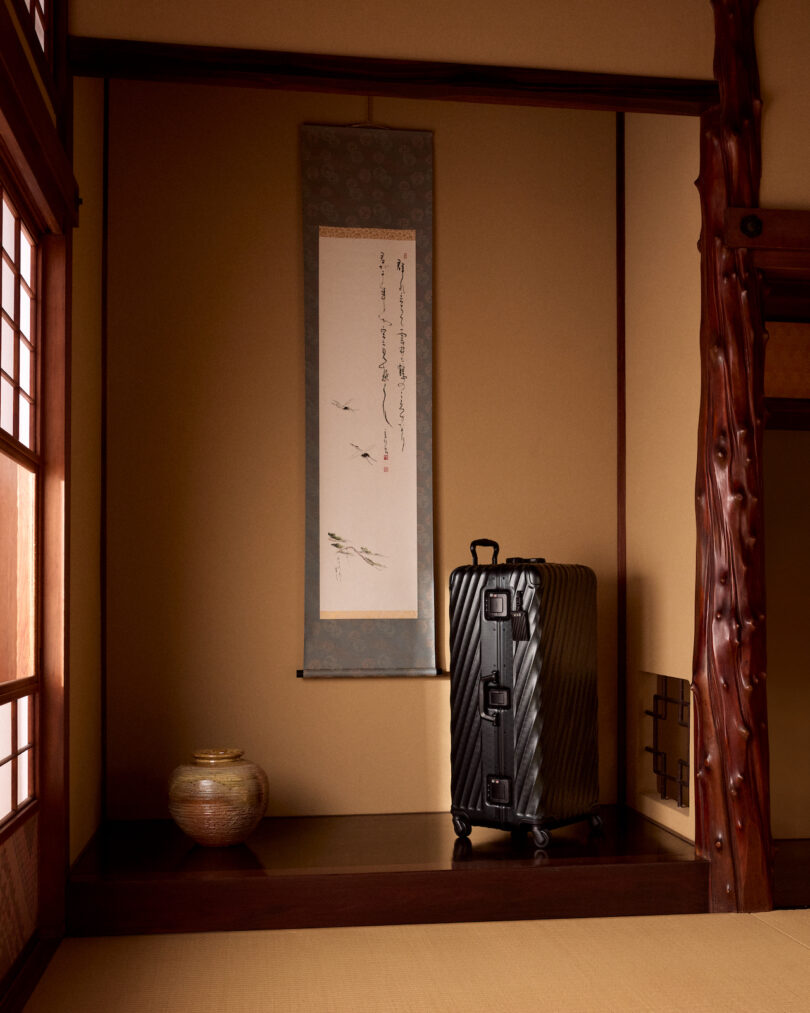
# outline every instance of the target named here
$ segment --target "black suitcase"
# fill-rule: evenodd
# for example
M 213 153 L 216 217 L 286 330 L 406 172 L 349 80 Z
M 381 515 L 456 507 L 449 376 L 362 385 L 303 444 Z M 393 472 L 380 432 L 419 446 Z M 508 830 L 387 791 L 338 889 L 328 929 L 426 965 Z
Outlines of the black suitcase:
M 548 845 L 552 828 L 586 819 L 599 827 L 598 790 L 596 650 L 596 579 L 592 570 L 582 565 L 548 563 L 541 559 L 511 558 L 499 566 L 497 542 L 480 538 L 471 544 L 473 564 L 455 568 L 450 577 L 451 715 L 451 783 L 453 824 L 458 837 L 467 837 L 474 825 L 512 830 L 529 829 L 538 848 Z M 476 549 L 482 545 L 493 548 L 492 564 L 479 565 Z

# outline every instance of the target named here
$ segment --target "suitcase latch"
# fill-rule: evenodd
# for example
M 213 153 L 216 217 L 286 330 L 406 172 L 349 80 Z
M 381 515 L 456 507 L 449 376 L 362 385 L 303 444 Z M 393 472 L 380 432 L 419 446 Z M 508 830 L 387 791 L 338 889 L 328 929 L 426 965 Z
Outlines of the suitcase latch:
M 508 710 L 510 707 L 510 693 L 509 688 L 489 685 L 486 691 L 486 704 L 488 710 Z
M 486 782 L 486 798 L 487 804 L 494 805 L 511 806 L 511 779 L 503 777 L 493 776 L 488 776 Z
M 484 594 L 484 618 L 489 621 L 496 620 L 506 621 L 510 619 L 509 598 L 509 592 L 505 590 L 486 590 Z

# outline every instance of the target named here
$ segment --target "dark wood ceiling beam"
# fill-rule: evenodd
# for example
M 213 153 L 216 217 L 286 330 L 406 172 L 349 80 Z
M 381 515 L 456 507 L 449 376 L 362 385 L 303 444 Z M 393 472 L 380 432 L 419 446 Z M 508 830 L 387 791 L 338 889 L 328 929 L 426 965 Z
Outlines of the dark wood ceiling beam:
M 696 115 L 718 101 L 717 85 L 713 81 L 456 63 L 340 56 L 138 42 L 70 36 L 68 43 L 69 64 L 74 75 L 143 80 L 180 81 L 381 96 L 592 109 Z

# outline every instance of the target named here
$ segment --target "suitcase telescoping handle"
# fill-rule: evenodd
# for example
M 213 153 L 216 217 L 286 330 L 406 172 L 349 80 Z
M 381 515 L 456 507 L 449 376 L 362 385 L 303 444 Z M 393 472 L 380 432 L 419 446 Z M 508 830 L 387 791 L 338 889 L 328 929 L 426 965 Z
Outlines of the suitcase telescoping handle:
M 476 539 L 471 542 L 470 549 L 474 565 L 478 565 L 477 551 L 477 547 L 482 546 L 490 547 L 493 551 L 492 560 L 492 565 L 497 564 L 498 560 L 499 545 L 496 541 L 489 539 Z

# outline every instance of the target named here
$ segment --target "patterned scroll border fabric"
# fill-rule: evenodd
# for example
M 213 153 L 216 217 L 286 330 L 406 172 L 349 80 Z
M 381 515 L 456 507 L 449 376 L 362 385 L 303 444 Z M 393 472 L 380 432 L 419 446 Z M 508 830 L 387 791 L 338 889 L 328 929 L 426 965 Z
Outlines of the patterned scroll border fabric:
M 307 446 L 305 637 L 303 676 L 437 675 L 433 567 L 432 409 L 433 142 L 431 132 L 304 125 L 301 130 L 301 144 L 305 282 Z M 324 620 L 319 618 L 318 391 L 318 234 L 322 227 L 339 229 L 414 230 L 416 238 L 417 399 L 418 403 L 417 436 L 418 619 Z

